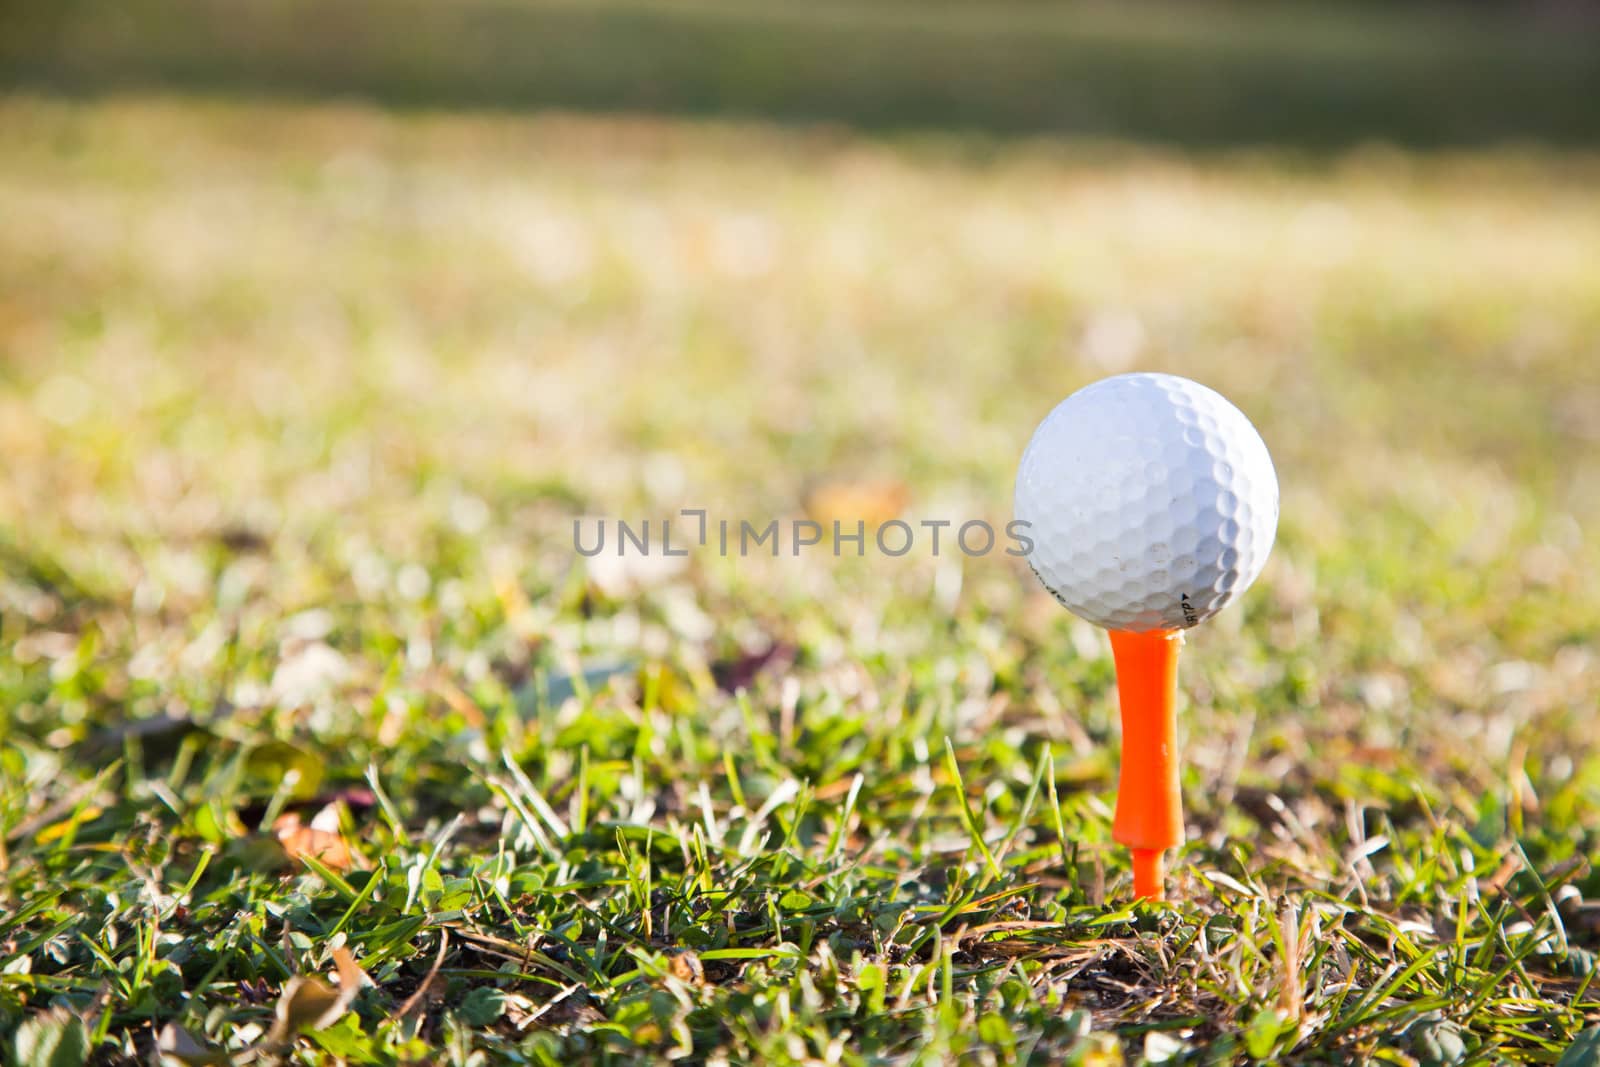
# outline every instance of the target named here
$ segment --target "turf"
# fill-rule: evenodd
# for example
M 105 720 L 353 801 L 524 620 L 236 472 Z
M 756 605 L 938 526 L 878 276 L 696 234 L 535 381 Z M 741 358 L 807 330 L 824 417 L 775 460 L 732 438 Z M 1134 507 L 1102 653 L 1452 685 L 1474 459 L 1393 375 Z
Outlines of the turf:
M 388 114 L 359 107 L 9 97 L 0 108 L 0 965 L 0 1027 L 25 1059 L 51 1040 L 109 1062 L 238 1054 L 306 1062 L 1018 1062 L 1554 1062 L 1596 1018 L 1600 670 L 1600 464 L 1600 159 L 1527 150 L 1428 156 L 1368 149 L 1309 163 L 1260 154 L 1189 157 L 1111 145 L 906 139 L 643 120 Z M 687 506 L 750 521 L 851 508 L 1004 524 L 1014 466 L 1032 424 L 1073 387 L 1131 366 L 1180 372 L 1217 386 L 1251 415 L 1274 451 L 1284 492 L 1279 545 L 1243 603 L 1189 636 L 1181 721 L 1191 842 L 1173 858 L 1169 905 L 1129 907 L 1126 856 L 1108 840 L 1119 731 L 1105 637 L 1058 609 L 1014 558 L 953 553 L 586 559 L 573 550 L 573 518 L 661 519 Z

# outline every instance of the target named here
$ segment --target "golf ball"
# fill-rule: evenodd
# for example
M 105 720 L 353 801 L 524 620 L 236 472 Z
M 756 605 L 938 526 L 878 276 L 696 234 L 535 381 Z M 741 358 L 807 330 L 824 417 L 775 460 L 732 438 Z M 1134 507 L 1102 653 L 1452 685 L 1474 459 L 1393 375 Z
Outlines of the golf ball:
M 1279 509 L 1277 477 L 1265 443 L 1246 416 L 1213 389 L 1169 374 L 1133 373 L 1108 378 L 1081 389 L 1057 405 L 1036 429 L 1022 458 L 1015 487 L 1015 513 L 1034 543 L 1027 559 L 1043 585 L 1070 611 L 1101 627 L 1138 632 L 1191 627 L 1215 614 L 1258 577 L 1274 541 Z

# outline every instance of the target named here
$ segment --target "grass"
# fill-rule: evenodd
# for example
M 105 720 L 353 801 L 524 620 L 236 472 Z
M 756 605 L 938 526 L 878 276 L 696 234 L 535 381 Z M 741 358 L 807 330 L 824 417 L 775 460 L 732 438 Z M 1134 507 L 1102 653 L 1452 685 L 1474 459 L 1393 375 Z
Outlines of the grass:
M 0 12 L 0 84 L 86 93 L 160 87 L 296 96 L 357 96 L 403 107 L 542 107 L 769 118 L 882 130 L 951 130 L 1141 138 L 1208 148 L 1270 143 L 1323 153 L 1375 140 L 1423 146 L 1460 146 L 1535 141 L 1591 147 L 1600 144 L 1600 54 L 1594 47 L 1593 21 L 1572 4 L 1564 17 L 1485 5 L 1199 3 L 1195 4 L 837 0 L 797 4 L 774 0 L 350 0 L 332 6 L 307 0 L 256 0 L 245 8 L 227 0 L 14 0 Z
M 640 120 L 389 114 L 369 109 L 128 98 L 76 103 L 14 94 L 0 108 L 0 726 L 0 1026 L 25 1060 L 52 1039 L 110 1062 L 214 1057 L 540 1063 L 685 1057 L 694 1062 L 1553 1062 L 1597 1018 L 1600 756 L 1593 743 L 1600 627 L 1600 350 L 1600 159 L 1529 151 L 1427 156 L 1367 149 L 1311 163 L 1258 154 L 1192 158 L 1125 147 L 903 139 Z M 1003 555 L 585 561 L 572 550 L 573 517 L 791 516 L 826 493 L 873 502 L 883 479 L 904 485 L 907 516 L 1008 519 L 1011 475 L 1029 430 L 1058 398 L 1095 377 L 1134 366 L 1188 373 L 1234 397 L 1273 447 L 1285 495 L 1279 542 L 1266 574 L 1240 605 L 1192 634 L 1183 663 L 1185 788 L 1192 840 L 1173 860 L 1171 905 L 1130 908 L 1125 854 L 1108 840 L 1118 736 L 1108 648 Z

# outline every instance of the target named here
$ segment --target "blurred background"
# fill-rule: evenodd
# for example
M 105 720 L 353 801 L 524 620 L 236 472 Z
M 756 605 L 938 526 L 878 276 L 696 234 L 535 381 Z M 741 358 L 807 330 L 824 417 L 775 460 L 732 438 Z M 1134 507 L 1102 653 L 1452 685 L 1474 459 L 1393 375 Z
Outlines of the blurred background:
M 68 742 L 99 720 L 230 702 L 278 709 L 283 661 L 315 648 L 329 686 L 370 687 L 399 649 L 419 680 L 440 666 L 494 704 L 542 666 L 568 673 L 583 657 L 667 657 L 687 671 L 789 648 L 814 666 L 870 659 L 882 676 L 993 644 L 1010 671 L 1069 628 L 1010 561 L 913 558 L 891 565 L 582 562 L 570 550 L 572 516 L 659 517 L 691 505 L 740 519 L 845 510 L 1007 520 L 1013 466 L 1030 429 L 1055 400 L 1095 377 L 1135 368 L 1175 370 L 1218 386 L 1258 421 L 1278 460 L 1286 496 L 1280 548 L 1258 594 L 1211 639 L 1274 649 L 1263 701 L 1300 731 L 1393 733 L 1348 714 L 1371 696 L 1401 729 L 1451 751 L 1488 727 L 1448 731 L 1402 713 L 1403 695 L 1459 656 L 1463 691 L 1443 705 L 1485 715 L 1516 663 L 1566 682 L 1597 628 L 1593 539 L 1600 435 L 1600 57 L 1592 9 L 1579 4 L 1233 4 L 546 2 L 77 0 L 6 5 L 0 30 L 0 332 L 7 643 L 14 724 Z M 1560 730 L 1534 732 L 1538 742 L 1570 755 Z M 1503 754 L 1522 722 L 1496 719 Z
M 380 778 L 397 802 L 379 819 L 372 793 L 341 816 L 350 848 L 475 871 L 501 840 L 503 752 L 580 828 L 588 818 L 667 831 L 745 801 L 810 782 L 790 836 L 811 863 L 872 844 L 885 866 L 833 869 L 841 899 L 932 900 L 968 838 L 939 741 L 950 736 L 983 819 L 1024 818 L 1048 747 L 1077 871 L 1032 893 L 1035 918 L 1104 903 L 1117 729 L 1107 650 L 1008 557 L 581 559 L 571 547 L 574 517 L 656 519 L 698 506 L 718 517 L 1009 519 L 1014 467 L 1032 428 L 1059 399 L 1095 378 L 1132 369 L 1175 371 L 1217 387 L 1257 422 L 1279 465 L 1284 517 L 1268 571 L 1239 605 L 1192 635 L 1184 667 L 1185 783 L 1195 841 L 1179 866 L 1345 894 L 1455 909 L 1462 879 L 1518 854 L 1595 892 L 1600 577 L 1600 24 L 1586 3 L 1128 3 L 709 0 L 12 0 L 0 7 L 0 746 L 0 810 L 16 864 L 96 901 L 126 872 L 60 844 L 122 841 L 141 827 L 176 850 L 262 836 L 279 810 Z M 633 854 L 604 836 L 581 842 L 596 880 L 539 905 L 582 932 L 588 900 L 631 928 Z M 30 979 L 58 992 L 99 987 L 94 958 L 66 951 Z M 1030 826 L 1014 875 L 1056 879 L 1067 851 Z M 1162 988 L 1191 990 L 1199 1017 L 1246 1025 L 1249 996 L 1224 1009 L 1196 970 Z M 433 956 L 400 937 L 391 989 L 407 996 Z M 1502 1041 L 1553 1059 L 1567 1030 L 1529 1036 L 1510 1007 Z M 243 955 L 208 973 L 242 981 L 277 972 Z M 428 836 L 464 812 L 464 836 L 426 857 Z M 566 886 L 566 857 L 553 857 L 527 886 Z M 1394 973 L 1383 954 L 1360 964 L 1366 989 Z M 1103 1003 L 1148 1010 L 1111 976 Z M 231 905 L 194 919 L 204 934 L 233 922 Z M 712 938 L 686 910 L 672 936 Z M 20 979 L 0 1006 L 21 1018 Z
M 1408 759 L 1483 762 L 1482 733 L 1572 759 L 1566 730 L 1504 709 L 1506 685 L 1535 687 L 1543 713 L 1566 716 L 1598 625 L 1594 546 L 1600 434 L 1600 48 L 1585 4 L 1240 4 L 525 2 L 78 1 L 5 5 L 0 145 L 0 512 L 11 725 L 62 748 L 107 721 L 230 705 L 256 707 L 273 728 L 362 735 L 367 723 L 304 713 L 305 693 L 366 694 L 399 661 L 424 711 L 442 670 L 486 706 L 512 706 L 540 670 L 567 677 L 585 660 L 671 662 L 689 678 L 757 676 L 737 664 L 866 665 L 879 681 L 963 662 L 975 701 L 1002 674 L 1025 706 L 1091 678 L 1098 647 L 1007 559 L 582 561 L 571 550 L 572 517 L 659 518 L 687 505 L 729 516 L 1008 518 L 1013 467 L 1031 428 L 1056 400 L 1093 378 L 1129 369 L 1168 369 L 1214 384 L 1257 420 L 1277 459 L 1286 496 L 1280 546 L 1257 594 L 1196 640 L 1221 644 L 1217 684 L 1308 744 L 1404 746 Z M 1103 689 L 1090 685 L 1083 744 L 1113 736 Z

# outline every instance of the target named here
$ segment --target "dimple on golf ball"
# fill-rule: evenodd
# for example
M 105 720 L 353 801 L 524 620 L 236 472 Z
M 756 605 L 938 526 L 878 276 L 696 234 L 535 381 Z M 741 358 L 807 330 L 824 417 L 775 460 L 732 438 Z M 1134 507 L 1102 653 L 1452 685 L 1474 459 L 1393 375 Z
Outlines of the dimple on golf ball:
M 1079 390 L 1057 405 L 1036 429 L 1021 460 L 1015 488 L 1015 514 L 1034 543 L 1027 560 L 1042 583 L 1068 610 L 1101 627 L 1138 632 L 1191 627 L 1215 614 L 1259 576 L 1274 541 L 1279 509 L 1277 477 L 1266 445 L 1246 416 L 1214 390 L 1179 376 L 1136 372 L 1104 379 Z

